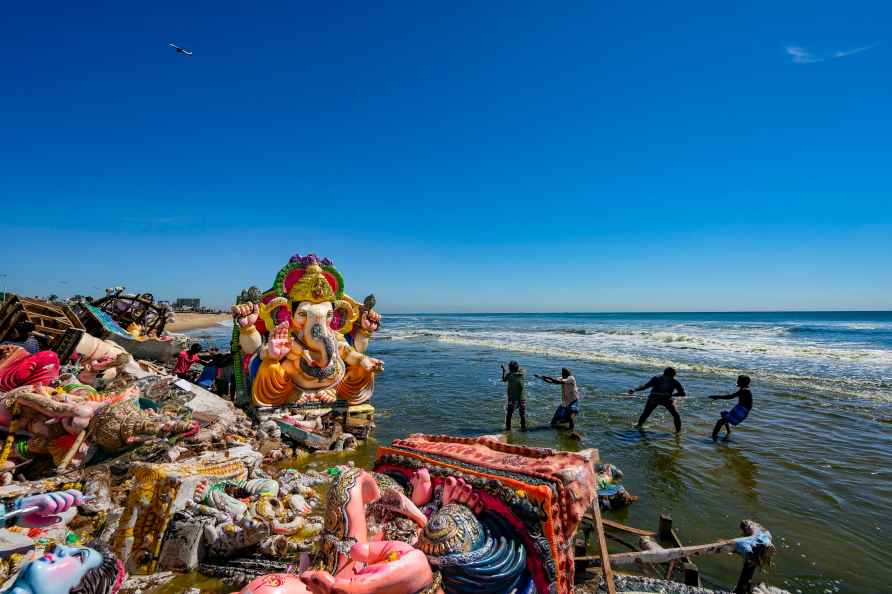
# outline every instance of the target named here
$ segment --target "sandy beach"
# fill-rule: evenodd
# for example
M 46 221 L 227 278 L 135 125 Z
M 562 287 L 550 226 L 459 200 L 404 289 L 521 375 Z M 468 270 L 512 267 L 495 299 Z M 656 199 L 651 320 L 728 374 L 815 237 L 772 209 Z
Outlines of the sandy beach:
M 212 327 L 221 322 L 232 318 L 229 314 L 224 313 L 218 314 L 192 313 L 177 313 L 175 322 L 168 324 L 165 329 L 168 332 L 182 332 Z

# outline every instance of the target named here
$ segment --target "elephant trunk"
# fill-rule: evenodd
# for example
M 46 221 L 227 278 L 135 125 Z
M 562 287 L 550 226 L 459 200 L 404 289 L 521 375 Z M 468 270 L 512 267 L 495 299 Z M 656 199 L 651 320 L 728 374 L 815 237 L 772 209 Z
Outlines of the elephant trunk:
M 300 363 L 301 369 L 307 374 L 318 379 L 325 379 L 337 372 L 336 351 L 336 343 L 332 334 L 317 323 L 312 326 L 309 333 L 305 334 L 304 338 L 309 354 L 309 361 L 305 358 L 301 358 Z
M 406 495 L 394 488 L 389 488 L 382 490 L 380 499 L 377 503 L 393 512 L 406 517 L 412 520 L 422 528 L 426 527 L 427 518 L 424 514 Z

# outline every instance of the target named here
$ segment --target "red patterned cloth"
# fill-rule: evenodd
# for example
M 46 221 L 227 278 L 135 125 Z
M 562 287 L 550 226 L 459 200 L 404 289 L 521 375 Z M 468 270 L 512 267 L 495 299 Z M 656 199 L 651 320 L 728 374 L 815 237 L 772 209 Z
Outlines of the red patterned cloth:
M 60 365 L 57 354 L 52 351 L 42 351 L 30 356 L 24 349 L 16 347 L 17 350 L 11 350 L 7 352 L 7 356 L 0 362 L 0 391 L 8 391 L 24 385 L 49 385 L 59 377 Z

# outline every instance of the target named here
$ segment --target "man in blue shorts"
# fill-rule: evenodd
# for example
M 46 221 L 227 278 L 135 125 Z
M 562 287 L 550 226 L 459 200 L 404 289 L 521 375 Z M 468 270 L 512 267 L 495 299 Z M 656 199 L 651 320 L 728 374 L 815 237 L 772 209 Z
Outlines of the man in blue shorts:
M 551 421 L 551 426 L 554 427 L 561 423 L 568 423 L 570 431 L 573 431 L 575 426 L 574 421 L 579 412 L 578 391 L 576 380 L 569 368 L 562 368 L 562 378 L 556 378 L 548 376 L 536 375 L 535 377 L 541 379 L 547 383 L 556 384 L 560 384 L 562 389 L 562 403 L 557 409 Z
M 737 398 L 739 402 L 729 411 L 723 411 L 720 418 L 717 422 L 712 433 L 712 438 L 715 443 L 723 425 L 726 429 L 726 435 L 723 440 L 725 441 L 729 440 L 731 432 L 731 426 L 737 426 L 747 417 L 753 406 L 753 398 L 749 388 L 751 381 L 749 376 L 743 375 L 739 375 L 737 381 L 738 391 L 734 393 L 726 395 L 715 395 L 709 396 L 710 399 L 717 400 L 731 400 Z

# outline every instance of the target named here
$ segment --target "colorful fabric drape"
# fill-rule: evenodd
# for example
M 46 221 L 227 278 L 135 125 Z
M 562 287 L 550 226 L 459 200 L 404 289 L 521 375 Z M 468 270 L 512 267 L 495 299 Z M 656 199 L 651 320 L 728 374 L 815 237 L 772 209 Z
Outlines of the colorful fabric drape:
M 18 346 L 13 350 L 7 349 L 7 355 L 0 363 L 0 391 L 8 391 L 24 385 L 49 385 L 59 377 L 60 365 L 57 354 L 52 351 L 42 351 L 30 356 L 27 351 Z

